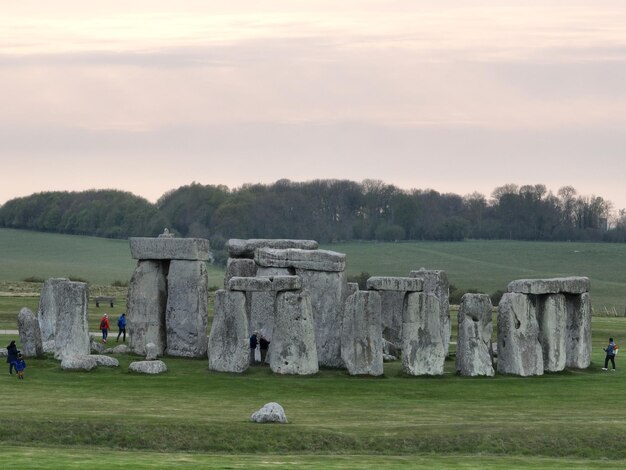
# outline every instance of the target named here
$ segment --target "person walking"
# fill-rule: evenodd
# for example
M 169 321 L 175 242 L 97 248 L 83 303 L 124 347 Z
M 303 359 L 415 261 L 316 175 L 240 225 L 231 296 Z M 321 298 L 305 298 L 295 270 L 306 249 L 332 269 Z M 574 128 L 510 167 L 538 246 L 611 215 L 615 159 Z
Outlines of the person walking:
M 108 332 L 110 328 L 109 322 L 107 314 L 104 314 L 100 322 L 100 329 L 102 333 L 102 342 L 105 343 L 107 342 Z
M 15 364 L 18 358 L 18 352 L 19 354 L 15 341 L 13 339 L 7 347 L 7 361 L 5 362 L 9 363 L 9 372 L 11 376 L 16 365 Z
M 254 332 L 252 336 L 249 339 L 249 346 L 250 348 L 249 353 L 249 357 L 250 365 L 254 365 L 256 361 L 255 360 L 255 356 L 256 350 L 258 343 L 258 332 Z
M 608 362 L 610 361 L 612 364 L 612 371 L 616 371 L 615 360 L 615 356 L 618 350 L 618 348 L 615 343 L 613 338 L 609 338 L 609 343 L 607 347 L 603 349 L 606 353 L 604 368 L 601 370 L 608 371 Z
M 125 342 L 126 334 L 126 314 L 122 313 L 117 322 L 118 327 L 119 331 L 116 342 L 119 342 L 120 335 L 123 335 L 123 342 Z
M 15 362 L 15 367 L 17 374 L 18 379 L 24 379 L 24 372 L 23 372 L 26 367 L 26 364 L 21 353 L 20 354 L 19 353 Z

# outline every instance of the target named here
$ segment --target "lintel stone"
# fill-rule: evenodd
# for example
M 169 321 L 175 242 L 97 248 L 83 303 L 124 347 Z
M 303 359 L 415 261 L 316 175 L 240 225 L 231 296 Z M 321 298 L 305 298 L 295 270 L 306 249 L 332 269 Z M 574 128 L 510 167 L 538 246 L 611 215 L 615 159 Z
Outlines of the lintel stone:
M 563 278 L 540 279 L 524 279 L 512 281 L 508 286 L 508 292 L 512 293 L 535 294 L 535 295 L 564 293 L 565 294 L 581 294 L 589 291 L 590 287 L 590 281 L 588 277 L 561 277 Z
M 279 239 L 229 239 L 226 245 L 230 257 L 235 258 L 254 258 L 255 250 L 259 248 L 285 249 L 292 248 L 307 250 L 315 250 L 319 248 L 318 242 L 313 240 Z
M 302 279 L 298 276 L 260 276 L 258 277 L 235 277 L 231 278 L 228 284 L 229 290 L 235 291 L 258 292 L 274 292 L 292 290 L 298 290 L 302 288 Z
M 132 258 L 142 260 L 176 260 L 209 261 L 209 240 L 198 238 L 168 238 L 132 237 L 129 239 Z
M 264 267 L 272 267 L 293 268 L 316 271 L 333 272 L 341 272 L 345 270 L 346 258 L 345 254 L 327 250 L 307 250 L 291 248 L 285 249 L 259 248 L 255 251 L 255 260 L 258 265 Z
M 367 281 L 367 289 L 370 290 L 385 291 L 408 292 L 419 292 L 423 290 L 423 281 L 422 279 L 407 277 L 388 277 L 376 276 L 374 277 L 370 277 Z

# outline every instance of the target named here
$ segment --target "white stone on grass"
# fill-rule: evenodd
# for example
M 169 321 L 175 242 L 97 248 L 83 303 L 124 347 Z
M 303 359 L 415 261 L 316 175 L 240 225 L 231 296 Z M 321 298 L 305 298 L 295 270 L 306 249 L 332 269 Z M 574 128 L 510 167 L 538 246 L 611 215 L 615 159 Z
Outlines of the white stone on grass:
M 66 371 L 71 370 L 76 370 L 89 371 L 94 369 L 98 364 L 95 356 L 91 355 L 78 355 L 76 356 L 66 356 L 62 359 L 61 364 L 61 369 Z
M 163 361 L 159 360 L 155 360 L 153 361 L 135 361 L 130 363 L 128 368 L 129 372 L 133 372 L 137 373 L 154 375 L 163 373 L 167 371 L 167 366 Z
M 288 423 L 288 421 L 283 408 L 279 403 L 271 402 L 266 404 L 260 409 L 252 414 L 250 418 L 251 422 L 262 423 L 279 423 L 284 424 Z
M 346 254 L 325 250 L 280 249 L 260 248 L 255 251 L 255 260 L 258 265 L 265 267 L 296 268 L 308 270 L 331 272 L 339 272 L 345 270 Z
M 115 358 L 105 355 L 91 355 L 94 359 L 97 365 L 107 367 L 119 367 L 119 361 Z

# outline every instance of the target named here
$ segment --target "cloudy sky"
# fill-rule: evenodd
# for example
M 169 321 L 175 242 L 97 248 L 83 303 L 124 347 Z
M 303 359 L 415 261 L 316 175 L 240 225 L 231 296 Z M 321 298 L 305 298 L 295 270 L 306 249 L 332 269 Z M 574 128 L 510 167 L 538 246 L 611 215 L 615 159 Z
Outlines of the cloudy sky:
M 444 0 L 262 0 L 160 1 L 156 0 L 56 1 L 0 0 L 0 202 L 39 191 L 114 188 L 127 190 L 154 201 L 167 190 L 192 182 L 236 187 L 250 182 L 272 182 L 285 177 L 298 182 L 319 178 L 380 179 L 403 188 L 428 188 L 465 195 L 476 190 L 486 195 L 502 184 L 544 184 L 555 192 L 563 185 L 572 185 L 585 195 L 598 194 L 614 202 L 616 208 L 626 207 L 626 2 L 619 0 L 574 1 Z

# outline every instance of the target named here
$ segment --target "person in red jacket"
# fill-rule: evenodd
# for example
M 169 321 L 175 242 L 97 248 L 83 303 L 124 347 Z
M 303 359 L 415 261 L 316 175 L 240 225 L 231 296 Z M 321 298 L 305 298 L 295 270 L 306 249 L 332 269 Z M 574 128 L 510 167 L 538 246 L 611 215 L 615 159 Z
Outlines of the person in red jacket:
M 109 323 L 108 316 L 107 314 L 103 314 L 105 315 L 101 318 L 100 325 L 100 329 L 102 333 L 102 342 L 105 343 L 107 342 L 108 332 L 108 331 L 110 327 Z

